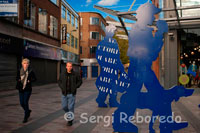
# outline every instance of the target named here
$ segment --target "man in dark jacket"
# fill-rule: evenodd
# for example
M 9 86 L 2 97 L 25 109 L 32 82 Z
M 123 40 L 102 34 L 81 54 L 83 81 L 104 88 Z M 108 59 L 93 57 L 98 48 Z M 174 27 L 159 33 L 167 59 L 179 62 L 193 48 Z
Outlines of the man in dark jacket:
M 76 92 L 78 87 L 79 88 L 81 86 L 82 82 L 82 80 L 79 73 L 74 72 L 72 67 L 72 63 L 71 62 L 67 62 L 69 63 L 66 63 L 66 72 L 61 74 L 58 82 L 60 89 L 61 87 L 62 95 L 62 107 L 65 112 L 66 117 L 70 117 L 72 118 L 67 118 L 68 122 L 68 126 L 71 126 L 74 118 L 73 119 L 74 114 L 75 98 Z

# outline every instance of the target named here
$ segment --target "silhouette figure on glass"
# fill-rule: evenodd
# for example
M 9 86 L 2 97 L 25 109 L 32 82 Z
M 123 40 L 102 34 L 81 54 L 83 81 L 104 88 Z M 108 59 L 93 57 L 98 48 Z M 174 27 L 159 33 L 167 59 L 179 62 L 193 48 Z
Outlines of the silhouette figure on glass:
M 120 104 L 117 101 L 117 87 L 118 76 L 119 72 L 124 72 L 124 68 L 123 65 L 120 60 L 120 55 L 118 45 L 116 40 L 112 38 L 115 32 L 116 28 L 115 26 L 111 25 L 107 26 L 106 27 L 106 36 L 104 40 L 100 42 L 97 46 L 96 57 L 101 69 L 100 74 L 96 81 L 96 85 L 99 91 L 98 98 L 97 96 L 96 102 L 97 102 L 99 107 L 107 107 L 107 105 L 105 102 L 108 95 L 109 95 L 109 106 L 112 107 L 116 107 Z
M 129 34 L 129 46 L 127 54 L 130 60 L 130 65 L 128 69 L 128 77 L 126 79 L 129 84 L 125 90 L 124 88 L 125 93 L 121 96 L 120 103 L 117 110 L 113 114 L 114 117 L 113 126 L 115 132 L 138 132 L 138 128 L 132 122 L 128 120 L 126 121 L 121 119 L 122 116 L 121 113 L 125 113 L 128 119 L 135 114 L 136 109 L 150 109 L 152 112 L 152 117 L 160 116 L 158 117 L 164 116 L 165 118 L 169 118 L 169 121 L 161 122 L 160 120 L 160 133 L 172 133 L 173 130 L 177 130 L 186 127 L 189 123 L 176 123 L 175 121 L 171 120 L 169 116 L 173 116 L 172 115 L 171 103 L 173 100 L 178 101 L 180 97 L 184 96 L 186 97 L 192 95 L 193 90 L 188 90 L 181 86 L 175 86 L 169 90 L 165 90 L 160 84 L 155 74 L 151 68 L 152 66 L 152 62 L 155 61 L 163 45 L 163 39 L 164 33 L 168 31 L 168 26 L 166 22 L 161 20 L 158 20 L 155 25 L 157 30 L 155 30 L 152 26 L 155 19 L 154 15 L 158 14 L 161 10 L 153 5 L 154 4 L 146 3 L 137 8 L 136 14 L 137 22 L 133 25 Z M 155 131 L 153 128 L 154 121 L 153 118 L 149 124 L 149 132 L 154 133 Z M 147 92 L 142 92 L 141 90 L 143 86 L 146 88 Z

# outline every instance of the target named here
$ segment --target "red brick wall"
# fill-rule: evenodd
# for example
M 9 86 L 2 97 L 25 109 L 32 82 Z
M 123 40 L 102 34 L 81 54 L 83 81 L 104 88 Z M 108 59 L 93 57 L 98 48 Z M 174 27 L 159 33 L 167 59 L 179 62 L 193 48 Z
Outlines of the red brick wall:
M 42 42 L 47 43 L 51 45 L 60 46 L 60 33 L 61 15 L 61 1 L 59 2 L 59 6 L 56 5 L 49 0 L 31 0 L 31 2 L 35 4 L 36 8 L 36 15 L 35 30 L 27 29 L 29 28 L 24 28 L 23 32 L 23 36 L 28 38 Z M 38 31 L 38 12 L 39 8 L 46 9 L 48 14 L 48 34 L 43 34 Z M 49 30 L 50 20 L 50 15 L 51 15 L 57 18 L 58 22 L 58 38 L 54 38 L 49 35 L 50 29 Z M 24 17 L 24 0 L 20 0 L 19 20 L 19 24 L 22 25 L 23 25 Z
M 82 48 L 82 54 L 80 54 L 80 57 L 83 58 L 91 58 L 90 53 L 90 47 L 93 46 L 97 46 L 97 44 L 98 44 L 100 40 L 91 40 L 90 37 L 90 31 L 95 31 L 99 32 L 99 39 L 101 39 L 101 35 L 105 36 L 105 32 L 102 30 L 101 26 L 101 22 L 103 22 L 106 26 L 106 22 L 105 20 L 100 14 L 91 12 L 80 12 L 79 14 L 82 19 L 82 24 L 80 28 L 80 32 L 82 32 L 82 40 L 80 41 L 80 45 Z M 98 26 L 96 25 L 90 25 L 90 17 L 95 17 L 99 18 L 100 22 L 99 20 L 99 24 Z

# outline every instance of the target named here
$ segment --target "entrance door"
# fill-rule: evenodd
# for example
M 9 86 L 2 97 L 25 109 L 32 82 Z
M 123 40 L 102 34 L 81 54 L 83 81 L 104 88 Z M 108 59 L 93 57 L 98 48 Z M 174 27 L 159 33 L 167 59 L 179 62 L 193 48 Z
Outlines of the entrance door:
M 82 72 L 82 76 L 83 78 L 87 78 L 87 66 L 82 66 L 81 68 Z
M 98 77 L 98 66 L 92 66 L 92 77 L 95 77 L 93 78 Z

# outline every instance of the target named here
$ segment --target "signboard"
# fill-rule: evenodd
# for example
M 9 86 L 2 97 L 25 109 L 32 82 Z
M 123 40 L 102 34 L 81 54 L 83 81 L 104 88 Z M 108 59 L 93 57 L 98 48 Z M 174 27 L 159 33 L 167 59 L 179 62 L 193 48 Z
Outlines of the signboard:
M 41 44 L 35 42 L 24 40 L 24 48 L 25 46 L 24 52 L 24 56 L 28 56 L 42 58 L 56 60 L 61 60 L 61 54 L 60 49 L 59 49 L 52 47 Z
M 71 52 L 66 51 L 62 50 L 61 49 L 62 56 L 62 60 L 66 63 L 67 62 L 71 62 L 76 64 L 79 63 L 78 58 L 79 56 Z
M 8 17 L 9 16 L 18 16 L 18 0 L 0 0 L 0 16 Z
M 68 25 L 64 24 L 62 26 L 62 44 L 66 44 L 66 38 L 67 30 L 67 26 Z
M 3 34 L 0 33 L 0 51 L 3 52 L 10 53 L 19 54 L 23 54 L 23 40 L 15 37 L 10 36 Z

